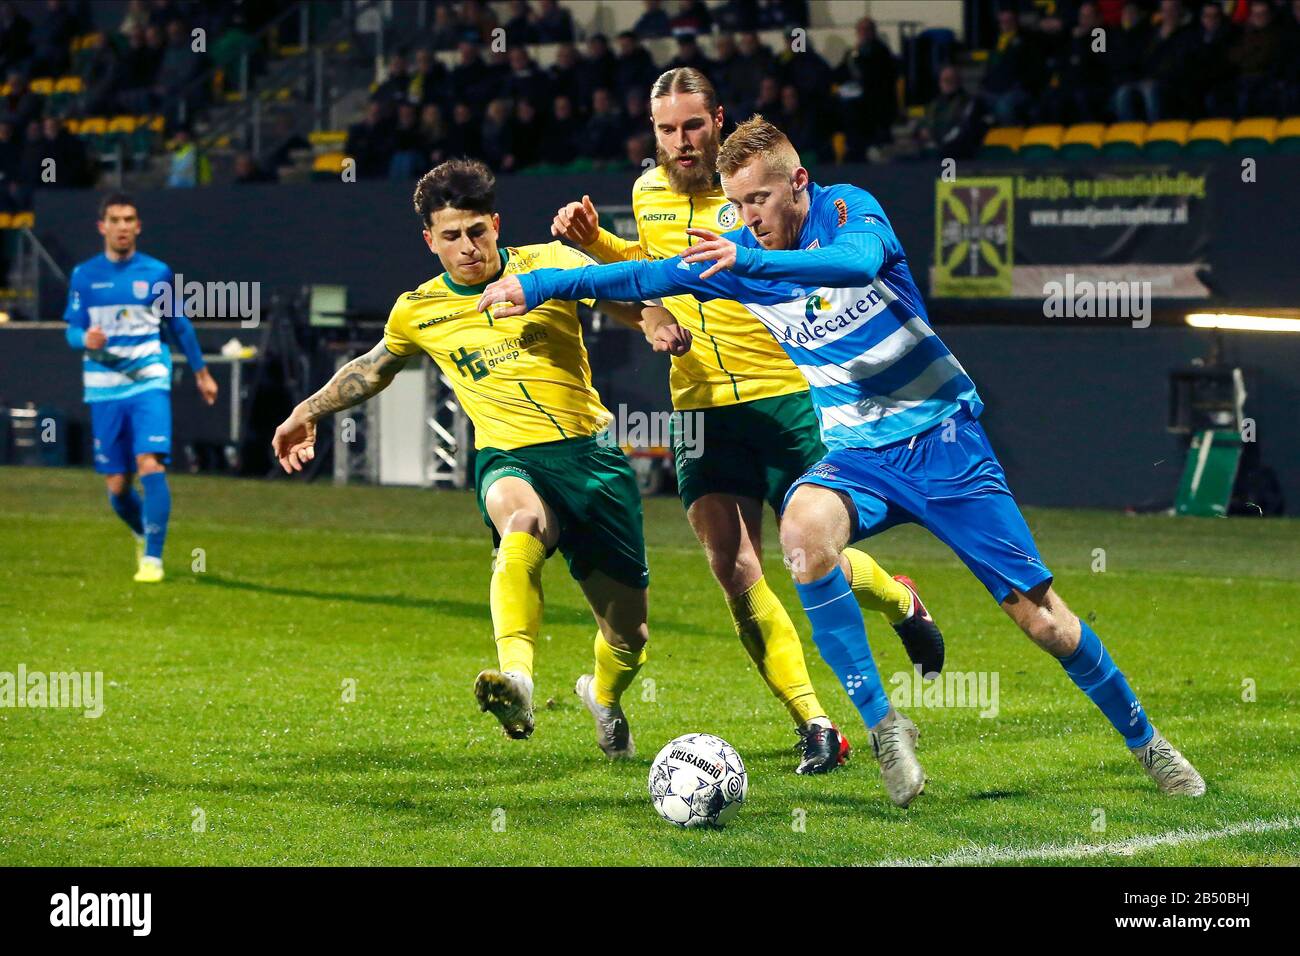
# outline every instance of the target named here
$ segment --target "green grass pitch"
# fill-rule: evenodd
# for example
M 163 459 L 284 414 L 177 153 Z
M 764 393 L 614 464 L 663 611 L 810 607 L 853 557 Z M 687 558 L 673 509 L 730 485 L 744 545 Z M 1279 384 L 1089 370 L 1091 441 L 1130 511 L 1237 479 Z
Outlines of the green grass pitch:
M 594 625 L 561 560 L 547 562 L 545 615 L 538 651 L 538 729 L 530 742 L 507 741 L 471 697 L 474 674 L 495 662 L 487 605 L 491 543 L 468 493 L 176 476 L 166 583 L 134 586 L 132 541 L 108 508 L 100 479 L 87 471 L 0 468 L 0 671 L 103 671 L 106 709 L 97 720 L 66 709 L 0 709 L 0 864 L 870 864 L 884 861 L 1135 864 L 1280 864 L 1300 861 L 1300 761 L 1296 761 L 1300 678 L 1300 527 L 1294 520 L 1196 520 L 1037 509 L 1027 515 L 1064 598 L 1100 632 L 1159 727 L 1194 761 L 1209 783 L 1202 801 L 1162 799 L 1102 718 L 1049 658 L 1027 642 L 945 547 L 916 528 L 895 529 L 870 544 L 886 568 L 914 576 L 948 638 L 948 669 L 999 673 L 999 714 L 987 719 L 971 708 L 905 708 L 922 728 L 920 755 L 931 780 L 908 812 L 888 804 L 859 718 L 813 648 L 769 529 L 768 576 L 798 623 L 818 690 L 859 751 L 841 772 L 811 779 L 793 775 L 792 731 L 732 633 L 723 602 L 675 499 L 646 501 L 651 570 L 651 655 L 626 704 L 641 753 L 626 765 L 605 762 L 571 685 L 589 666 Z M 656 817 L 645 790 L 650 759 L 669 738 L 690 731 L 716 732 L 738 748 L 750 772 L 749 801 L 726 831 L 680 831 Z M 906 659 L 892 631 L 876 616 L 867 626 L 884 677 L 906 669 Z M 192 571 L 195 549 L 202 549 L 206 570 Z

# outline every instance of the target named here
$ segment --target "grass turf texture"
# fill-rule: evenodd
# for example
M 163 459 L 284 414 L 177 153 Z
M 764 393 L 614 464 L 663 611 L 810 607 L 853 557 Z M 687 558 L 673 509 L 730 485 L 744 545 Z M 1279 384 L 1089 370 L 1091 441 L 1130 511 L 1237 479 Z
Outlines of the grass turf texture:
M 1101 634 L 1157 724 L 1196 763 L 1210 785 L 1204 800 L 1161 798 L 1110 727 L 1049 657 L 1031 646 L 941 543 L 910 527 L 875 538 L 870 548 L 892 572 L 914 575 L 948 639 L 948 669 L 1000 673 L 1000 712 L 991 720 L 970 709 L 906 708 L 919 724 L 928 789 L 907 812 L 888 804 L 860 720 L 816 652 L 769 533 L 768 577 L 801 628 L 816 687 L 858 750 L 846 768 L 827 777 L 795 777 L 792 730 L 735 639 L 719 593 L 675 499 L 646 501 L 651 568 L 651 654 L 626 704 L 641 754 L 631 763 L 610 765 L 594 747 L 592 722 L 571 690 L 576 675 L 589 670 L 594 623 L 560 559 L 545 566 L 546 611 L 538 649 L 537 730 L 531 742 L 509 742 L 471 696 L 474 674 L 495 662 L 487 605 L 491 545 L 469 494 L 176 476 L 166 583 L 133 585 L 133 545 L 89 471 L 0 469 L 0 671 L 103 671 L 106 712 L 97 720 L 69 710 L 0 709 L 0 864 L 861 864 L 900 859 L 930 860 L 971 848 L 1118 844 L 1079 863 L 1232 864 L 1297 862 L 1296 824 L 1134 850 L 1138 838 L 1296 816 L 1299 793 L 1296 628 L 1300 621 L 1300 552 L 1295 521 L 1176 519 L 1037 509 L 1027 515 L 1063 595 Z M 680 831 L 657 818 L 646 794 L 647 765 L 666 740 L 691 730 L 718 733 L 739 749 L 750 773 L 749 801 L 726 831 Z M 900 644 L 880 617 L 868 617 L 869 636 L 885 679 L 907 666 Z M 193 549 L 204 549 L 206 571 L 191 571 Z M 1256 681 L 1257 701 L 1243 702 L 1244 680 Z M 356 702 L 343 701 L 344 680 L 356 680 Z M 1096 548 L 1105 549 L 1105 573 L 1093 572 Z M 1012 852 L 1010 862 L 1055 862 Z

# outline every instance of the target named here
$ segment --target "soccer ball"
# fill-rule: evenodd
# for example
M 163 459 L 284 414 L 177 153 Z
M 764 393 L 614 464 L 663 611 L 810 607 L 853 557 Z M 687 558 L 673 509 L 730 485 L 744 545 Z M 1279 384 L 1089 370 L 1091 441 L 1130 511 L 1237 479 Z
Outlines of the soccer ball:
M 656 811 L 666 821 L 684 827 L 723 826 L 736 816 L 747 794 L 747 775 L 743 762 L 736 750 L 718 736 L 704 733 L 692 733 L 675 738 L 661 750 L 652 764 L 649 777 L 649 792 Z

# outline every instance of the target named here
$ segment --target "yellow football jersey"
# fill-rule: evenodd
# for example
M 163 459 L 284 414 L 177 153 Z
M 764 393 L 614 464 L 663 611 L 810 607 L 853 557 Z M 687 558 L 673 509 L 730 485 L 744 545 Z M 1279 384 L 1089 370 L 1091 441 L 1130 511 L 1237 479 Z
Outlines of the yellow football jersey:
M 395 355 L 409 356 L 424 350 L 446 375 L 475 428 L 475 445 L 506 450 L 568 438 L 593 436 L 612 419 L 591 382 L 590 366 L 575 303 L 549 300 L 521 317 L 495 318 L 474 308 L 485 285 L 460 286 L 444 273 L 397 299 L 385 327 L 384 344 Z M 592 264 L 590 257 L 559 242 L 502 248 L 503 276 L 545 267 L 568 268 Z
M 692 349 L 683 356 L 673 357 L 669 383 L 675 409 L 695 409 L 738 403 L 807 390 L 807 382 L 775 340 L 749 311 L 734 301 L 719 299 L 702 303 L 689 294 L 664 298 L 663 305 L 694 337 Z M 639 177 L 633 188 L 633 206 L 641 249 L 653 260 L 677 255 L 696 240 L 684 232 L 692 226 L 722 234 L 740 225 L 734 205 L 727 201 L 720 186 L 705 193 L 685 195 L 674 192 L 662 167 L 654 166 Z

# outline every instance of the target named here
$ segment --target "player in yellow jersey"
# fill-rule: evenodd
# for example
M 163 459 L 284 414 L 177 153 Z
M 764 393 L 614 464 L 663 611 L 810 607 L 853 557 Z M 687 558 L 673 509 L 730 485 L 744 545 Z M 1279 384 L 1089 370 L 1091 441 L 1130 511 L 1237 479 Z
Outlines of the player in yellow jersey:
M 587 598 L 597 624 L 594 671 L 579 678 L 575 690 L 595 719 L 598 746 L 612 759 L 634 756 L 634 742 L 619 700 L 646 658 L 648 570 L 645 557 L 640 493 L 624 453 L 597 437 L 612 419 L 593 386 L 575 303 L 551 301 L 522 318 L 497 319 L 474 304 L 490 280 L 539 268 L 590 264 L 589 257 L 558 242 L 499 249 L 493 174 L 478 161 L 452 159 L 422 177 L 413 197 L 425 240 L 446 271 L 396 300 L 379 345 L 342 367 L 325 386 L 298 406 L 274 434 L 274 452 L 286 472 L 299 471 L 312 457 L 317 420 L 363 401 L 383 390 L 414 355 L 427 353 L 452 383 L 457 397 L 476 428 L 475 482 L 479 507 L 498 547 L 490 588 L 490 603 L 499 667 L 480 672 L 473 688 L 482 710 L 493 712 L 510 738 L 525 739 L 533 733 L 533 659 L 543 605 L 541 574 L 544 559 L 558 548 Z M 601 302 L 601 309 L 624 321 L 636 321 L 640 306 Z
M 680 497 L 728 603 L 736 631 L 757 668 L 797 725 L 801 757 L 796 773 L 828 772 L 844 761 L 849 747 L 827 716 L 811 684 L 794 623 L 764 580 L 761 562 L 761 537 L 764 500 L 777 512 L 791 484 L 825 455 L 806 380 L 767 331 L 739 303 L 673 295 L 643 310 L 641 328 L 655 350 L 673 352 L 670 386 L 675 411 L 696 415 L 702 453 L 684 454 L 684 443 L 675 448 Z M 632 198 L 639 239 L 629 242 L 599 227 L 598 213 L 588 196 L 559 209 L 551 232 L 576 244 L 603 261 L 669 258 L 693 242 L 688 227 L 725 232 L 739 225 L 738 213 L 724 195 L 715 170 L 724 116 L 710 81 L 695 68 L 677 68 L 660 75 L 650 94 L 658 162 L 636 180 Z M 891 577 L 866 552 L 850 547 L 843 552 L 855 596 L 863 608 L 881 611 L 899 634 L 913 663 L 926 675 L 941 670 L 943 661 L 943 638 L 908 577 Z

